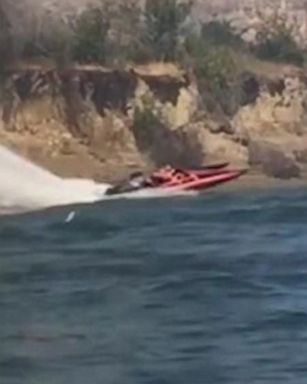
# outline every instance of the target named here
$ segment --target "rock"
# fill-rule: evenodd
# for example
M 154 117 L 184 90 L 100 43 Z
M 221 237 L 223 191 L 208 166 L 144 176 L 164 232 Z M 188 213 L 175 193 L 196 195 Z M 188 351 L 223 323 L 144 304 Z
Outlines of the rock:
M 240 76 L 241 90 L 240 101 L 240 105 L 243 106 L 255 103 L 260 94 L 261 87 L 260 80 L 253 74 L 247 71 Z
M 210 132 L 214 134 L 226 133 L 227 134 L 231 135 L 233 134 L 235 130 L 234 128 L 229 121 L 225 119 L 221 119 L 220 121 L 210 119 L 210 120 L 207 121 L 206 125 Z
M 248 158 L 247 149 L 240 144 L 232 140 L 231 136 L 224 134 L 217 135 L 212 133 L 204 128 L 199 127 L 200 131 L 200 142 L 203 147 L 203 152 L 204 152 L 206 161 L 219 162 L 228 161 L 233 165 L 246 167 Z
M 63 140 L 60 146 L 59 150 L 60 154 L 65 155 L 73 155 L 75 152 L 71 141 L 66 139 L 64 140 Z
M 249 145 L 248 150 L 249 161 L 250 165 L 259 166 L 263 169 L 264 173 L 270 176 L 284 179 L 288 179 L 294 177 L 300 177 L 300 168 L 293 157 L 285 153 L 276 145 L 266 141 L 256 140 L 254 141 L 250 141 Z
M 306 131 L 306 102 L 307 94 L 306 87 L 303 82 L 296 77 L 288 77 L 284 78 L 278 78 L 273 81 L 266 81 L 263 85 L 260 94 L 253 103 L 249 103 L 240 108 L 232 120 L 232 124 L 235 128 L 235 132 L 236 136 L 246 141 L 246 139 L 265 139 L 268 141 L 274 141 L 273 138 L 279 140 L 289 134 L 294 137 L 304 135 Z M 255 91 L 255 96 L 257 93 L 257 84 L 250 80 L 248 93 Z
M 176 128 L 187 125 L 191 120 L 193 116 L 197 110 L 197 95 L 198 97 L 197 90 L 195 90 L 192 86 L 188 88 L 180 88 L 177 102 L 173 105 L 169 103 L 170 108 L 168 112 L 168 124 L 176 129 Z
M 141 153 L 144 153 L 149 161 L 154 164 L 159 166 L 167 164 L 182 167 L 194 167 L 202 164 L 204 158 L 203 147 L 200 141 L 199 134 L 199 129 L 190 125 L 171 130 L 167 125 L 157 119 L 156 120 L 152 120 L 150 124 L 139 124 L 132 127 L 133 133 L 138 147 Z
M 250 43 L 255 43 L 257 40 L 257 35 L 258 33 L 256 29 L 254 28 L 250 28 L 241 35 L 241 38 L 246 42 L 252 44 Z
M 294 155 L 297 162 L 298 161 L 299 163 L 306 164 L 307 164 L 307 148 L 305 148 L 303 149 L 294 151 Z

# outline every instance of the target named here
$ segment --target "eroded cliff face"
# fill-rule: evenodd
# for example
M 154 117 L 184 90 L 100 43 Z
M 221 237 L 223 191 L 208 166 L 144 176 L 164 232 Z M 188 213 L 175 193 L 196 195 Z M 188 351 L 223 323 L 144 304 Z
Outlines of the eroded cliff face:
M 60 71 L 50 66 L 24 65 L 12 69 L 5 84 L 2 106 L 2 127 L 1 131 L 2 141 L 15 145 L 23 154 L 35 160 L 50 158 L 54 161 L 65 156 L 65 160 L 81 153 L 86 153 L 90 160 L 96 162 L 98 168 L 106 168 L 116 164 L 120 167 L 142 167 L 154 164 L 187 162 L 200 163 L 203 157 L 202 148 L 197 139 L 186 127 L 192 120 L 197 108 L 197 90 L 186 74 L 172 65 L 138 67 L 125 70 L 112 70 L 95 66 L 82 66 Z M 189 148 L 190 156 L 185 152 Z
M 120 70 L 108 69 L 95 66 L 77 66 L 64 70 L 57 70 L 49 65 L 32 65 L 16 65 L 8 74 L 1 105 L 0 141 L 10 147 L 16 148 L 18 152 L 63 176 L 88 176 L 96 178 L 114 178 L 115 172 L 118 176 L 129 168 L 143 168 L 170 163 L 177 165 L 198 165 L 206 162 L 225 160 L 240 166 L 251 164 L 274 176 L 289 177 L 300 175 L 306 161 L 307 146 L 306 109 L 307 83 L 303 72 L 291 69 L 266 76 L 262 73 L 251 73 L 241 80 L 245 95 L 234 117 L 214 116 L 199 108 L 200 97 L 194 77 L 172 65 L 157 64 Z M 263 154 L 255 158 L 255 152 Z
M 286 178 L 299 176 L 306 171 L 306 157 L 302 154 L 306 154 L 307 148 L 307 84 L 305 74 L 301 72 L 291 70 L 287 73 L 280 75 L 276 74 L 273 78 L 266 79 L 261 88 L 259 95 L 254 103 L 243 106 L 233 118 L 232 123 L 234 130 L 234 135 L 238 141 L 247 146 L 248 152 L 248 160 L 250 165 L 258 167 L 266 173 L 272 176 L 282 177 Z

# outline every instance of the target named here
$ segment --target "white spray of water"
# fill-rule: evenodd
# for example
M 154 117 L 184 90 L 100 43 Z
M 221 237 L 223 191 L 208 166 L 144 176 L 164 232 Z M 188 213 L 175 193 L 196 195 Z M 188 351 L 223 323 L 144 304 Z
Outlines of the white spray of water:
M 64 179 L 57 176 L 21 157 L 0 145 L 0 213 L 13 212 L 19 212 L 40 209 L 57 206 L 86 203 L 93 203 L 98 201 L 122 198 L 144 198 L 167 197 L 177 195 L 190 194 L 182 191 L 150 190 L 151 189 L 115 196 L 106 196 L 105 192 L 111 185 L 102 183 L 100 184 L 88 179 L 78 179 L 76 178 Z
M 104 198 L 105 200 L 122 199 L 141 199 L 160 198 L 164 198 L 180 196 L 194 196 L 198 195 L 198 192 L 194 191 L 184 191 L 179 189 L 173 188 L 165 189 L 167 188 L 156 188 L 152 189 L 148 188 L 149 189 L 143 189 L 138 191 L 120 194 L 121 195 L 105 196 Z
M 55 206 L 82 203 L 91 203 L 100 200 L 109 186 L 108 184 L 98 184 L 91 180 L 77 179 L 62 179 L 24 159 L 4 147 L 0 146 L 0 211 L 4 212 L 9 211 L 19 211 L 39 209 Z

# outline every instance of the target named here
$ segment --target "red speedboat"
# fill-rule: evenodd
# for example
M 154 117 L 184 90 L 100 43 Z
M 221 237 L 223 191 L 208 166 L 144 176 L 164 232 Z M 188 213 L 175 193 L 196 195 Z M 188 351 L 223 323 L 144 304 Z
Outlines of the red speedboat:
M 162 188 L 198 191 L 223 183 L 233 180 L 237 178 L 246 173 L 246 170 L 237 170 L 221 169 L 203 168 L 205 169 L 189 170 L 175 170 L 171 171 L 170 169 L 166 171 L 162 169 L 162 174 L 161 170 L 153 174 L 152 177 L 154 183 L 157 177 L 158 183 L 154 186 Z M 159 184 L 159 179 L 161 176 L 161 181 Z
M 178 191 L 200 191 L 238 178 L 248 171 L 246 170 L 236 170 L 226 169 L 229 163 L 223 163 L 196 169 L 176 169 L 169 166 L 159 169 L 147 177 L 144 177 L 142 173 L 138 172 L 131 175 L 129 180 L 110 188 L 106 193 L 108 195 L 113 195 L 132 192 L 143 189 L 153 189 L 155 188 Z

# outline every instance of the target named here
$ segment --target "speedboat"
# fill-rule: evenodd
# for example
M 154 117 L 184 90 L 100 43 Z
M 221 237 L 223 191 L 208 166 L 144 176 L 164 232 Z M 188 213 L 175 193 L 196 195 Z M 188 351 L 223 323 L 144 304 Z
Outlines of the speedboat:
M 141 172 L 136 172 L 130 176 L 129 180 L 112 187 L 105 193 L 108 195 L 115 195 L 138 191 L 144 189 L 158 189 L 168 191 L 194 191 L 198 192 L 217 185 L 231 181 L 238 178 L 247 172 L 246 168 L 239 170 L 227 169 L 228 163 L 222 163 L 191 169 L 180 169 L 167 166 L 159 169 L 151 173 L 148 177 L 144 177 Z

